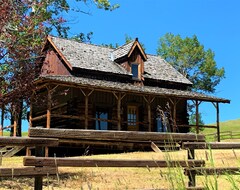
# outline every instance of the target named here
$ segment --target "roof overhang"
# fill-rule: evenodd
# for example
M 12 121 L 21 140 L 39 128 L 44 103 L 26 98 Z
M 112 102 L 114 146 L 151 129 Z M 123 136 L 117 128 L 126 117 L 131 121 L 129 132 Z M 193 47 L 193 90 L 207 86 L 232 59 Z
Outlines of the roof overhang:
M 42 76 L 34 82 L 37 84 L 46 83 L 53 83 L 51 84 L 70 86 L 77 87 L 93 89 L 107 91 L 123 92 L 128 93 L 133 93 L 141 95 L 148 95 L 159 96 L 167 98 L 176 98 L 188 100 L 196 100 L 208 102 L 229 103 L 230 103 L 230 100 L 207 95 L 201 93 L 190 91 L 184 90 L 170 89 L 157 87 L 147 86 L 143 86 L 139 87 L 132 84 L 101 80 L 70 76 Z

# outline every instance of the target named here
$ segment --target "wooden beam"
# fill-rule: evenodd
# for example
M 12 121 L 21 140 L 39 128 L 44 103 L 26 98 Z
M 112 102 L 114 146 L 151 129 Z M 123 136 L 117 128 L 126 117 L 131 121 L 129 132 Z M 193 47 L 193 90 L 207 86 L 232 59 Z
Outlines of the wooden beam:
M 151 114 L 152 116 L 151 111 L 151 103 L 154 101 L 155 97 L 154 95 L 153 97 L 149 95 L 150 96 L 145 97 L 147 96 L 143 96 L 143 97 L 147 104 L 147 108 L 148 112 L 147 110 L 148 114 L 148 130 L 149 132 L 152 131 L 152 118 Z
M 51 114 L 51 117 L 56 117 L 70 119 L 77 119 L 81 120 L 83 117 L 76 116 L 72 115 L 67 115 L 55 114 Z
M 204 142 L 183 142 L 183 147 L 181 148 L 188 149 L 240 149 L 240 142 L 212 142 L 208 143 Z
M 173 106 L 173 132 L 176 132 L 177 130 L 177 104 L 179 101 L 179 99 L 174 99 L 176 98 L 172 99 L 171 98 L 169 99 Z
M 217 131 L 217 139 L 219 143 L 221 139 L 220 138 L 220 126 L 219 111 L 219 102 L 216 102 L 216 105 L 213 101 L 212 103 L 216 109 L 216 121 L 217 127 L 216 125 Z
M 47 87 L 47 117 L 46 128 L 50 128 L 51 122 L 51 110 L 52 100 L 52 96 L 50 87 Z
M 33 98 L 33 94 L 30 99 L 30 106 L 29 119 L 29 128 L 32 127 L 33 127 L 32 123 L 33 119 L 32 121 L 33 118 L 32 116 L 33 110 L 33 102 L 32 104 Z
M 193 172 L 197 175 L 205 175 L 203 176 L 212 175 L 227 175 L 225 174 L 234 175 L 239 175 L 240 169 L 239 167 L 233 167 L 211 168 L 197 167 L 193 167 L 195 168 L 185 168 L 184 170 L 184 174 L 187 175 L 191 172 Z
M 17 124 L 18 126 L 17 120 L 18 122 L 17 115 L 16 111 L 15 109 L 14 116 L 14 122 L 13 126 L 14 124 L 13 129 L 13 136 L 16 137 L 17 133 Z
M 88 108 L 89 110 L 88 106 L 89 108 L 88 104 L 89 100 L 89 96 L 91 95 L 94 90 L 89 91 L 87 88 L 85 91 L 82 89 L 80 89 L 82 93 L 85 97 L 85 129 L 88 129 Z
M 216 111 L 217 117 L 216 115 L 217 119 L 216 118 L 217 125 L 217 129 L 218 141 L 219 143 L 221 139 L 220 138 L 220 125 L 219 112 L 219 104 L 217 101 L 216 106 Z
M 122 140 L 129 140 L 150 141 L 160 141 L 158 140 L 165 141 L 171 141 L 171 139 L 174 139 L 174 141 L 205 141 L 205 136 L 200 134 L 199 135 L 195 134 L 175 133 L 168 133 L 150 132 L 128 131 L 116 131 L 112 130 L 110 131 L 105 131 L 77 129 L 58 129 L 34 128 L 30 128 L 29 132 L 29 136 L 32 137 L 44 137 L 66 139 L 66 138 L 71 139 L 89 139 L 94 140 L 92 139 L 99 140 L 113 140 L 117 141 Z
M 33 177 L 40 176 L 55 175 L 56 173 L 56 168 L 52 167 L 44 167 L 40 168 L 32 167 L 24 167 L 20 168 L 0 168 L 0 177 Z
M 0 137 L 0 146 L 37 146 L 35 145 L 42 146 L 54 146 L 52 147 L 58 146 L 58 139 L 54 138 L 39 138 L 21 137 Z
M 195 114 L 196 128 L 196 133 L 199 134 L 199 106 L 201 103 L 201 101 L 197 100 L 196 99 L 195 104 L 196 111 Z
M 56 158 L 34 157 L 24 157 L 24 166 L 34 166 L 63 167 L 181 167 L 194 167 L 192 166 L 199 167 L 205 165 L 205 161 L 203 160 L 192 160 L 188 161 L 188 160 L 167 161 L 163 160 L 147 160 L 119 159 L 99 159 L 77 158 Z
M 117 127 L 120 132 L 121 128 L 121 102 L 123 98 L 123 96 L 124 98 L 126 94 L 119 93 L 113 92 L 113 94 L 117 100 Z
M 34 121 L 42 119 L 47 118 L 47 114 L 46 114 L 32 118 L 32 121 Z

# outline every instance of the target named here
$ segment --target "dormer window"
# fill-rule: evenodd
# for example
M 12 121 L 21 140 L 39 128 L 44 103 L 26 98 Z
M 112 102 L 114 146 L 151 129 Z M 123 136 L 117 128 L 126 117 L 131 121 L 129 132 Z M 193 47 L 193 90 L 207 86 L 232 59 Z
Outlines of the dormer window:
M 139 79 L 139 64 L 135 63 L 133 63 L 131 64 L 132 78 L 135 79 Z

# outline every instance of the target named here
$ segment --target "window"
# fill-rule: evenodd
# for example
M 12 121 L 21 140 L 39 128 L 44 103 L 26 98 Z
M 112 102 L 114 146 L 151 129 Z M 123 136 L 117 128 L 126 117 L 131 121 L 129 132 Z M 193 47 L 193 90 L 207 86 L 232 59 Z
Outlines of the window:
M 128 106 L 128 116 L 127 114 L 128 120 L 128 126 L 137 127 L 138 123 L 138 111 L 136 106 Z
M 108 118 L 108 114 L 107 110 L 101 109 L 97 109 L 96 112 L 96 116 L 95 129 L 98 130 L 108 130 L 108 121 L 107 123 Z
M 138 69 L 139 64 L 136 64 L 132 63 L 131 67 L 132 73 L 132 77 L 135 78 L 139 78 L 139 74 Z

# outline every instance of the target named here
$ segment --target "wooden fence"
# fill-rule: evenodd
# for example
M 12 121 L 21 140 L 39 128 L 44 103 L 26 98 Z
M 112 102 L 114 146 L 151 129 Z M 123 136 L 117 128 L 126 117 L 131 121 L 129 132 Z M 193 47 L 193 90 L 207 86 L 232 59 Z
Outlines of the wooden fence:
M 101 132 L 87 130 L 55 129 L 36 129 L 30 129 L 30 137 L 21 138 L 19 137 L 0 137 L 0 145 L 16 145 L 30 147 L 35 146 L 35 157 L 24 157 L 23 164 L 26 167 L 18 168 L 0 168 L 0 177 L 35 177 L 34 188 L 36 190 L 41 190 L 43 186 L 42 181 L 43 176 L 50 175 L 56 175 L 57 173 L 58 167 L 131 167 L 155 167 L 159 168 L 170 167 L 182 167 L 184 170 L 184 174 L 188 176 L 189 182 L 187 189 L 204 189 L 204 188 L 196 186 L 196 175 L 211 175 L 216 174 L 221 175 L 227 172 L 231 174 L 239 174 L 239 168 L 205 168 L 205 160 L 195 160 L 195 149 L 231 149 L 240 148 L 240 143 L 207 143 L 202 141 L 203 137 L 202 135 L 190 134 L 151 133 L 147 136 L 148 133 L 134 132 L 106 131 L 98 131 Z M 126 160 L 106 159 L 70 158 L 59 158 L 43 157 L 44 151 L 44 147 L 49 146 L 55 147 L 60 145 L 61 140 L 68 141 L 70 145 L 73 140 L 83 142 L 84 139 L 89 141 L 90 136 L 94 137 L 100 141 L 102 139 L 106 144 L 109 141 L 120 141 L 119 140 L 126 142 L 133 141 L 137 143 L 141 140 L 148 141 L 150 146 L 151 142 L 151 138 L 158 142 L 169 142 L 169 140 L 176 142 L 181 142 L 182 148 L 188 150 L 188 160 L 173 160 L 169 161 L 163 160 Z M 186 139 L 191 139 L 188 143 Z
M 220 138 L 221 140 L 234 139 L 240 139 L 240 132 L 238 131 L 224 131 L 220 133 Z M 206 139 L 211 139 L 209 140 L 217 141 L 217 133 L 210 133 L 205 135 L 206 137 Z

